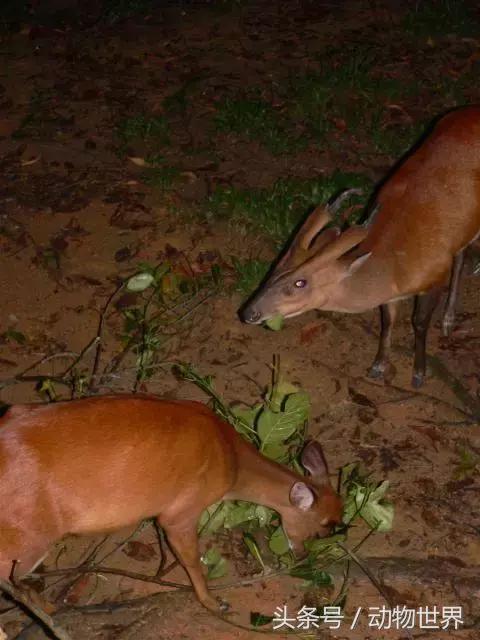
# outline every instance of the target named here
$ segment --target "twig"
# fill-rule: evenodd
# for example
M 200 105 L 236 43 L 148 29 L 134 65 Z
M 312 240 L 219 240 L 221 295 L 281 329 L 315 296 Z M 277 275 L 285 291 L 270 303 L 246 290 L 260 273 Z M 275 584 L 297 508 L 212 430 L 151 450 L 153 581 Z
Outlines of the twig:
M 353 550 L 351 550 L 342 543 L 338 541 L 337 545 L 346 552 L 365 574 L 370 580 L 375 587 L 385 600 L 390 608 L 392 610 L 394 606 L 389 594 L 386 591 L 383 586 L 373 574 L 367 566 L 356 554 Z M 414 638 L 412 634 L 407 628 L 406 634 L 410 639 Z
M 102 336 L 105 317 L 111 303 L 115 297 L 124 286 L 126 282 L 122 282 L 110 295 L 100 315 L 95 341 L 96 341 L 96 350 L 94 362 L 90 376 L 89 390 L 92 390 L 93 382 L 96 378 L 102 351 Z
M 20 590 L 5 580 L 0 578 L 0 590 L 7 594 L 15 601 L 19 604 L 24 606 L 31 615 L 33 617 L 43 623 L 57 640 L 70 640 L 70 636 L 60 627 L 57 626 L 49 615 L 36 605 Z
M 72 569 L 68 569 L 48 571 L 34 571 L 29 575 L 34 576 L 45 577 L 67 575 L 73 573 L 80 575 L 91 573 L 96 574 L 109 574 L 122 576 L 143 582 L 149 582 L 160 585 L 188 591 L 192 590 L 192 586 L 190 585 L 168 581 L 153 576 L 149 576 L 129 571 L 100 566 L 88 566 L 84 567 L 82 565 Z
M 65 380 L 63 377 L 43 375 L 30 375 L 32 376 L 17 375 L 17 376 L 7 379 L 0 383 L 0 390 L 5 388 L 14 384 L 25 382 L 36 382 L 51 381 L 57 384 L 63 385 L 69 387 L 71 386 L 69 381 Z

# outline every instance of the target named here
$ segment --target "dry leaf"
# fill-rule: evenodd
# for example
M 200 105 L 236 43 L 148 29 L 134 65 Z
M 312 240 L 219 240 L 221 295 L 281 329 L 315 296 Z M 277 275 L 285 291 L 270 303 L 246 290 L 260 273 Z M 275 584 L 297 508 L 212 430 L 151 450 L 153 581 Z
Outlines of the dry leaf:
M 22 165 L 20 166 L 29 166 L 34 164 L 38 162 L 41 158 L 41 154 L 38 155 L 28 160 L 22 160 L 20 164 Z
M 145 160 L 144 158 L 140 157 L 128 157 L 128 160 L 137 166 L 147 168 L 153 168 L 151 167 L 155 166 Z
M 154 550 L 152 546 L 139 541 L 129 541 L 123 549 L 123 553 L 129 557 L 138 561 L 147 561 L 151 559 L 156 555 Z

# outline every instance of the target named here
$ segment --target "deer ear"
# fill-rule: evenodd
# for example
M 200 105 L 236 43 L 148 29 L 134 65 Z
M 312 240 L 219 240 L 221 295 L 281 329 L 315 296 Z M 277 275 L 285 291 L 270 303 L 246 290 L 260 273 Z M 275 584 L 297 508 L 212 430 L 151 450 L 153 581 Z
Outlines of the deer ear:
M 303 466 L 310 474 L 316 483 L 329 483 L 328 470 L 321 446 L 318 442 L 312 440 L 304 447 L 301 457 L 301 462 Z
M 291 488 L 289 497 L 292 505 L 296 507 L 302 511 L 308 511 L 313 505 L 315 500 L 315 496 L 311 488 L 306 484 L 302 482 L 296 482 Z
M 353 260 L 349 265 L 347 271 L 347 276 L 349 276 L 356 272 L 370 257 L 373 253 L 369 252 Z

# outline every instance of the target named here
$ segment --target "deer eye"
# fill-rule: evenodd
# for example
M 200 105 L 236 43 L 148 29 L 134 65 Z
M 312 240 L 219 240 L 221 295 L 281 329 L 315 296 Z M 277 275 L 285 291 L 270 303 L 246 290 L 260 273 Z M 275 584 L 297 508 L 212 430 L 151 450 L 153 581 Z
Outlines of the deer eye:
M 295 287 L 299 288 L 303 288 L 307 285 L 307 281 L 304 279 L 300 279 L 294 282 L 295 286 Z

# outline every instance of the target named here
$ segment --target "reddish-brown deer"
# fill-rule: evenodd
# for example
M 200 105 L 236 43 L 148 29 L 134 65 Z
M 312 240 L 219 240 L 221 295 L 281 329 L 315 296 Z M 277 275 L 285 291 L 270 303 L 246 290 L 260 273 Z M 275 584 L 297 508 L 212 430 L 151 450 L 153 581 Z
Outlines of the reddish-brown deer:
M 426 139 L 392 174 L 378 191 L 373 219 L 364 227 L 352 227 L 341 234 L 337 228 L 322 230 L 332 219 L 330 207 L 318 207 L 307 219 L 296 235 L 290 247 L 259 290 L 239 313 L 244 322 L 258 324 L 277 315 L 292 317 L 312 309 L 357 313 L 380 306 L 382 324 L 379 348 L 370 373 L 374 378 L 383 376 L 389 363 L 392 330 L 400 300 L 415 296 L 415 308 L 412 321 L 415 335 L 415 353 L 412 383 L 417 388 L 424 382 L 426 367 L 426 337 L 432 314 L 437 304 L 441 290 L 451 280 L 443 324 L 444 333 L 448 335 L 453 323 L 456 299 L 465 248 L 474 242 L 480 231 L 480 107 L 470 106 L 451 112 L 440 119 Z
M 238 499 L 256 502 L 278 511 L 293 550 L 301 553 L 304 539 L 328 535 L 333 525 L 341 522 L 342 510 L 341 501 L 330 485 L 327 469 L 320 446 L 312 440 L 303 450 L 301 460 L 310 477 L 304 477 L 264 457 L 229 425 L 201 403 L 186 401 L 169 401 L 143 395 L 121 395 L 90 398 L 44 405 L 18 405 L 10 407 L 0 420 L 0 578 L 10 578 L 13 563 L 17 563 L 21 574 L 32 570 L 53 543 L 67 533 L 83 534 L 113 530 L 154 515 L 165 530 L 171 546 L 186 570 L 200 602 L 211 610 L 220 606 L 208 591 L 198 555 L 197 522 L 204 509 L 221 499 Z

